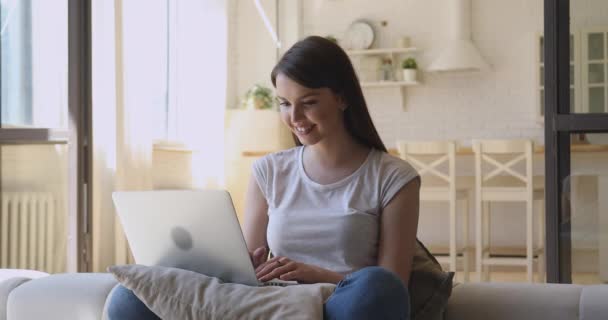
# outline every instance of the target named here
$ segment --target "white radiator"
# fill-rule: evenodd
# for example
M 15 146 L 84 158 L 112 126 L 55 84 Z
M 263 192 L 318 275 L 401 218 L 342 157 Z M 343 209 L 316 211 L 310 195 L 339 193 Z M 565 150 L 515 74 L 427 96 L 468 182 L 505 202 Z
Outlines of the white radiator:
M 63 263 L 57 260 L 66 256 L 62 252 L 57 252 L 57 242 L 62 228 L 56 224 L 63 219 L 58 219 L 57 201 L 51 192 L 3 192 L 1 196 L 0 227 L 0 268 L 34 269 L 51 273 L 61 271 L 56 268 Z

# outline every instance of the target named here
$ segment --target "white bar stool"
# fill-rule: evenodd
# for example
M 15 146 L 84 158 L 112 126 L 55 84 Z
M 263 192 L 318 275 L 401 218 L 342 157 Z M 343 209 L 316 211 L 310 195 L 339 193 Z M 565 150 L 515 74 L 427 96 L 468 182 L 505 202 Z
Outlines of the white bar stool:
M 489 267 L 495 265 L 506 265 L 525 266 L 527 271 L 527 282 L 534 282 L 533 265 L 536 256 L 540 283 L 544 281 L 545 276 L 544 237 L 544 181 L 539 181 L 535 183 L 532 170 L 533 166 L 533 144 L 531 140 L 473 140 L 473 148 L 475 155 L 476 225 L 476 268 L 478 281 L 489 281 Z M 526 252 L 525 257 L 490 257 L 490 206 L 490 202 L 526 202 L 526 217 L 525 221 L 526 231 Z M 535 248 L 533 244 L 533 220 L 534 208 L 538 209 L 537 243 Z M 494 167 L 490 170 L 485 170 L 488 166 Z M 523 170 L 521 165 L 516 166 L 523 161 Z
M 441 263 L 448 263 L 450 271 L 456 272 L 456 263 L 458 254 L 462 254 L 464 277 L 464 282 L 469 282 L 469 268 L 470 256 L 468 232 L 468 217 L 470 193 L 468 189 L 458 189 L 456 184 L 455 169 L 455 156 L 456 144 L 451 141 L 421 142 L 414 142 L 398 141 L 397 146 L 400 157 L 415 167 L 421 178 L 420 201 L 448 202 L 449 208 L 449 255 L 435 257 Z M 457 247 L 456 212 L 457 200 L 461 203 L 461 212 L 463 220 L 463 243 Z

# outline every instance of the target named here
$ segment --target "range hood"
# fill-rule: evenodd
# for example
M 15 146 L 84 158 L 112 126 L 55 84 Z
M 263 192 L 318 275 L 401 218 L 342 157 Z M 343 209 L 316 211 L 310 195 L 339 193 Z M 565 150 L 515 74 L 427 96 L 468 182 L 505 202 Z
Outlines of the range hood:
M 429 66 L 428 71 L 435 72 L 475 72 L 489 70 L 490 66 L 485 61 L 472 41 L 472 37 L 471 0 L 444 0 L 448 3 L 448 7 L 450 18 L 450 38 L 446 44 L 446 46 L 435 61 Z

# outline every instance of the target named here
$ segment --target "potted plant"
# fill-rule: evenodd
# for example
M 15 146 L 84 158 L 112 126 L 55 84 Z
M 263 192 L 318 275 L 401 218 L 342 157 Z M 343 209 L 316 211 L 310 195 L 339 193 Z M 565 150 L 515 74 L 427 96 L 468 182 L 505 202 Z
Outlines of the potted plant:
M 403 81 L 408 82 L 416 82 L 417 70 L 417 63 L 415 59 L 413 58 L 408 58 L 404 60 L 403 60 L 402 64 L 403 74 Z
M 332 35 L 329 35 L 325 36 L 326 39 L 336 44 L 338 44 L 338 42 L 337 38 Z
M 273 98 L 271 89 L 261 85 L 257 84 L 251 88 L 247 91 L 242 102 L 243 107 L 250 110 L 261 109 L 273 109 Z

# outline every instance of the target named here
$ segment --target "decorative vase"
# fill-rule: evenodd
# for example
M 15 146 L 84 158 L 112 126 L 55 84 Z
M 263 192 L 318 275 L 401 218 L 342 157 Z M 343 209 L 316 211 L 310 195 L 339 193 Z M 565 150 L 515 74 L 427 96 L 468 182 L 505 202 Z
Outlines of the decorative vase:
M 402 69 L 403 71 L 403 81 L 406 82 L 416 82 L 417 70 L 415 69 Z

